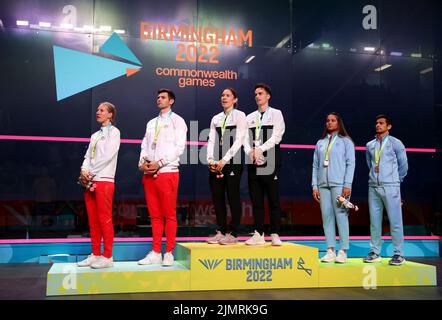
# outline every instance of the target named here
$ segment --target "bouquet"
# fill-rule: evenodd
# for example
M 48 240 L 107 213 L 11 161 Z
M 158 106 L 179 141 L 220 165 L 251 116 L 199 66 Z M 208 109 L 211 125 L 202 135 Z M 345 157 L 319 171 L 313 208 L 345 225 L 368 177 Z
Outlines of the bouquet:
M 149 165 L 149 163 L 153 160 L 150 160 L 147 156 L 143 156 L 145 157 L 142 157 L 141 162 L 142 160 L 142 165 L 146 164 Z M 157 178 L 158 174 L 157 171 L 153 173 L 153 177 L 156 178 Z
M 217 171 L 216 168 L 218 164 L 218 162 L 213 160 L 210 160 L 208 166 L 209 164 L 209 169 L 211 172 L 215 172 L 217 174 L 216 177 L 216 178 L 220 179 L 224 177 L 224 173 L 223 175 L 222 170 L 221 171 Z
M 337 199 L 338 204 L 343 208 L 348 209 L 354 209 L 356 211 L 360 210 L 359 209 L 358 207 L 349 201 L 349 200 L 342 196 L 338 196 Z
M 95 175 L 89 174 L 86 180 L 82 174 L 79 175 L 77 183 L 78 184 L 86 190 L 91 191 L 89 192 L 94 192 L 97 186 L 96 183 L 93 182 L 93 177 L 94 179 Z

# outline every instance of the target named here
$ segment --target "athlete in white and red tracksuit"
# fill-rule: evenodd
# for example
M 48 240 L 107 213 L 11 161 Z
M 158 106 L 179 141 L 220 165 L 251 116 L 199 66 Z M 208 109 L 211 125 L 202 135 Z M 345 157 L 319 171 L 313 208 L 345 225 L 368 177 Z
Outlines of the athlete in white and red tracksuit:
M 139 169 L 144 172 L 143 182 L 148 209 L 151 218 L 152 226 L 153 248 L 144 259 L 137 262 L 142 265 L 151 264 L 162 264 L 170 267 L 174 262 L 173 253 L 177 229 L 176 208 L 179 178 L 179 159 L 185 148 L 187 129 L 186 122 L 171 109 L 175 101 L 175 94 L 170 89 L 159 89 L 157 99 L 157 105 L 160 111 L 159 115 L 147 123 L 145 135 L 142 142 L 139 165 Z M 163 260 L 161 253 L 162 239 L 164 230 L 166 237 L 166 248 Z
M 114 230 L 112 220 L 112 207 L 114 188 L 114 180 L 120 143 L 120 130 L 114 126 L 115 122 L 116 110 L 115 106 L 108 102 L 103 102 L 98 106 L 96 114 L 97 122 L 101 124 L 100 130 L 94 133 L 91 138 L 81 169 L 81 174 L 80 179 L 84 181 L 91 181 L 97 186 L 93 189 L 87 189 L 84 193 L 85 202 L 88 215 L 92 245 L 92 254 L 82 261 L 77 264 L 82 267 L 89 266 L 93 268 L 105 268 L 113 266 L 112 252 L 114 237 Z M 103 255 L 101 252 L 101 241 L 103 238 L 104 250 Z

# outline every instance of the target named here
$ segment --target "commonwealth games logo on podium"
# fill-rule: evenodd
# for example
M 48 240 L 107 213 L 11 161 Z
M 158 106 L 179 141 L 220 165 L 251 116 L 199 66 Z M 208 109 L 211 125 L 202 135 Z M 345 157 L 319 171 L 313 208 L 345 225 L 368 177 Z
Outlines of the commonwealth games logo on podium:
M 223 260 L 224 259 L 215 259 L 217 260 L 205 259 L 203 260 L 199 259 L 199 260 L 204 267 L 209 270 L 212 270 L 216 268 Z

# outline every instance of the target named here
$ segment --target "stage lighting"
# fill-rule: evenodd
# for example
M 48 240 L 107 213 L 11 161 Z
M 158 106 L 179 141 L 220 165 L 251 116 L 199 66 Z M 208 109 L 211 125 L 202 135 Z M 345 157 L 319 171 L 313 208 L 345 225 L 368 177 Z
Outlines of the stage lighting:
M 374 70 L 374 71 L 379 72 L 384 70 L 392 66 L 391 64 L 385 64 L 380 67 L 375 69 Z
M 433 71 L 433 69 L 434 68 L 430 67 L 428 68 L 427 68 L 423 70 L 420 71 L 421 76 L 422 75 Z
M 245 63 L 249 63 L 256 57 L 252 55 L 253 56 L 248 57 L 245 61 Z
M 25 20 L 17 20 L 16 23 L 17 26 L 29 26 L 29 22 Z
M 49 22 L 39 22 L 39 26 L 42 27 L 47 28 L 51 28 L 51 23 Z
M 71 24 L 64 23 L 59 26 L 63 29 L 73 29 L 73 25 Z
M 112 29 L 112 27 L 110 26 L 100 26 L 99 30 L 102 31 L 106 32 L 110 32 Z

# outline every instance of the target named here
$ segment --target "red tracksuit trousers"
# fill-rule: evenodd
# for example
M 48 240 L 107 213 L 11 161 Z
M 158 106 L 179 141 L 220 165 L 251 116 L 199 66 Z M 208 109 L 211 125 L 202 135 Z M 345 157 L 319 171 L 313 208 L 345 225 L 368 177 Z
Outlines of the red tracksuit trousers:
M 172 252 L 175 246 L 175 241 L 177 229 L 176 208 L 177 196 L 179 180 L 179 172 L 169 172 L 165 173 L 159 173 L 155 179 L 152 175 L 144 175 L 142 180 L 144 187 L 146 200 L 151 219 L 152 226 L 153 250 L 158 253 L 161 253 L 161 245 L 163 233 L 165 230 L 166 240 L 166 252 Z
M 101 256 L 101 241 L 103 238 L 104 246 L 104 251 L 103 256 L 107 258 L 112 258 L 112 253 L 114 238 L 114 229 L 112 221 L 112 207 L 114 188 L 114 182 L 97 181 L 96 183 L 97 187 L 93 192 L 85 191 L 84 195 L 86 207 L 88 215 L 90 230 L 92 245 L 92 253 L 96 256 Z

